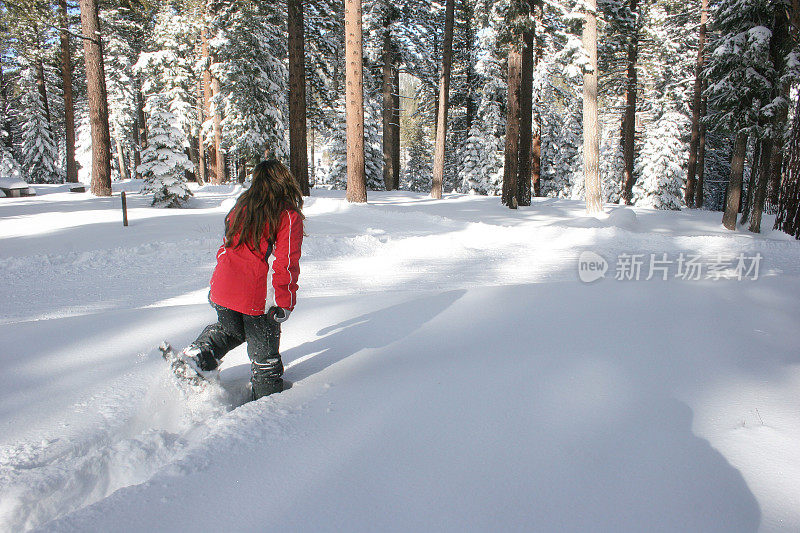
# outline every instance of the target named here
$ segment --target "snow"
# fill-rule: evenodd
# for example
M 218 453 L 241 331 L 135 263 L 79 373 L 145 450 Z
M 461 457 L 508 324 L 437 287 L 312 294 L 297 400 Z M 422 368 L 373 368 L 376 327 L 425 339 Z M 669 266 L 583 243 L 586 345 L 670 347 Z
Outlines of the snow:
M 20 179 L 0 177 L 0 188 L 13 189 L 25 189 L 29 188 L 29 184 Z
M 719 212 L 668 211 L 607 205 L 605 215 L 585 216 L 583 201 L 535 198 L 532 206 L 510 211 L 494 197 L 448 195 L 441 201 L 405 192 L 369 193 L 369 205 L 346 204 L 342 192 L 314 190 L 308 204 L 298 306 L 284 327 L 281 349 L 291 389 L 279 395 L 244 404 L 249 367 L 243 346 L 224 359 L 220 385 L 201 398 L 183 398 L 172 385 L 156 347 L 166 337 L 176 346 L 188 344 L 215 315 L 204 299 L 226 213 L 241 188 L 232 186 L 194 187 L 189 209 L 167 210 L 149 207 L 149 197 L 137 195 L 141 182 L 115 183 L 111 199 L 71 194 L 65 186 L 42 185 L 36 198 L 3 199 L 0 210 L 0 363 L 0 530 L 86 531 L 209 530 L 260 531 L 276 524 L 289 531 L 509 530 L 562 531 L 791 531 L 800 529 L 800 414 L 796 408 L 800 379 L 800 244 L 783 233 L 724 230 Z M 763 255 L 758 279 L 722 279 L 614 280 L 614 260 L 621 254 Z M 585 284 L 578 279 L 577 257 L 590 250 L 611 263 L 604 279 Z M 130 226 L 122 227 L 118 192 L 127 190 Z

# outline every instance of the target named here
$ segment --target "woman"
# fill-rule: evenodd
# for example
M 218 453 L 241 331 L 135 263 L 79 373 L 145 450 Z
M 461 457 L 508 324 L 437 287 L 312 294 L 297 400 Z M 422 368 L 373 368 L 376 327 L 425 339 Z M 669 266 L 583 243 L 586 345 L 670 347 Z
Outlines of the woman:
M 197 339 L 181 353 L 181 357 L 200 374 L 216 370 L 222 357 L 230 350 L 246 341 L 251 365 L 252 398 L 256 399 L 283 390 L 283 367 L 279 350 L 281 323 L 287 320 L 295 305 L 303 234 L 302 193 L 288 170 L 279 160 L 272 159 L 260 163 L 253 169 L 251 187 L 241 195 L 226 218 L 224 242 L 217 254 L 217 264 L 210 282 L 209 302 L 217 310 L 218 322 L 207 326 Z

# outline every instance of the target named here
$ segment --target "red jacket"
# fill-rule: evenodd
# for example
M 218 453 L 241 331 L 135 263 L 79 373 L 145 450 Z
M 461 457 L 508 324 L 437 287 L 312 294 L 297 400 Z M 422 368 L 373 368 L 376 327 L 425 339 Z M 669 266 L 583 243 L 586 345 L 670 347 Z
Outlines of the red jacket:
M 303 222 L 301 217 L 295 210 L 287 209 L 282 213 L 275 243 L 271 247 L 267 239 L 268 228 L 264 229 L 259 252 L 252 250 L 246 245 L 231 247 L 221 246 L 217 254 L 217 264 L 210 282 L 210 300 L 218 305 L 249 315 L 263 315 L 270 307 L 277 306 L 291 311 L 296 303 L 296 292 L 298 288 L 299 264 L 303 234 Z

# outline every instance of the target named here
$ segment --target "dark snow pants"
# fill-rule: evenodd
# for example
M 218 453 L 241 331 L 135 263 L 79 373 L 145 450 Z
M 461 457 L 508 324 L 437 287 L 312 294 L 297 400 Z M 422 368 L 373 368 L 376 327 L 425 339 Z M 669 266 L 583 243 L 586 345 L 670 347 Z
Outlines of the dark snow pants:
M 211 303 L 218 315 L 218 322 L 207 326 L 192 345 L 200 350 L 200 366 L 205 370 L 215 369 L 224 355 L 244 342 L 247 342 L 247 352 L 251 362 L 251 381 L 254 399 L 284 390 L 282 376 L 284 370 L 279 350 L 281 327 L 268 315 L 251 316 Z

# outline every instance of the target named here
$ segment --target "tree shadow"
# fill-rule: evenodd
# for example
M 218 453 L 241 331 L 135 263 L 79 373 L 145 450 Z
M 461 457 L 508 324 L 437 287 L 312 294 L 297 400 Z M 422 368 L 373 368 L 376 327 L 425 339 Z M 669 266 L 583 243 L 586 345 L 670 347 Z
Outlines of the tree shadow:
M 430 295 L 426 295 L 392 306 L 358 316 L 324 328 L 317 332 L 317 339 L 289 349 L 281 354 L 286 368 L 283 378 L 294 383 L 314 375 L 362 350 L 385 347 L 408 336 L 448 308 L 465 294 L 466 290 L 455 290 Z M 249 381 L 249 363 L 223 369 L 220 373 L 220 380 L 224 388 L 237 399 Z

